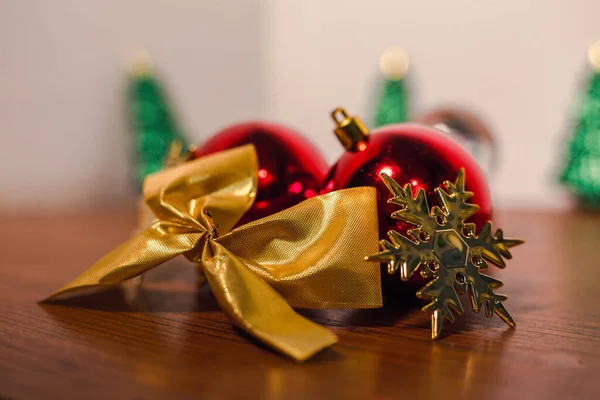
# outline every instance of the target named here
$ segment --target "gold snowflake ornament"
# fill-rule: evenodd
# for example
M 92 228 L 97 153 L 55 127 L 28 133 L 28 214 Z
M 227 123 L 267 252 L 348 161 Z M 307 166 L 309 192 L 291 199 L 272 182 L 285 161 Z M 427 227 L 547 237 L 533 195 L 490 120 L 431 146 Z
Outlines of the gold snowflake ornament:
M 384 182 L 394 196 L 387 201 L 400 207 L 391 217 L 413 225 L 405 235 L 393 230 L 388 232 L 389 240 L 380 240 L 381 252 L 367 257 L 367 260 L 388 263 L 388 273 L 392 274 L 399 270 L 401 279 L 408 280 L 418 270 L 422 277 L 433 279 L 417 292 L 417 297 L 431 301 L 422 310 L 432 310 L 432 340 L 440 336 L 444 319 L 454 322 L 453 311 L 459 315 L 463 313 L 463 307 L 457 295 L 468 293 L 473 311 L 478 313 L 483 307 L 488 318 L 495 313 L 512 328 L 516 324 L 502 303 L 508 298 L 493 291 L 503 285 L 501 281 L 480 272 L 488 267 L 488 262 L 502 268 L 506 265 L 503 259 L 512 259 L 509 248 L 522 244 L 523 240 L 503 238 L 503 231 L 499 228 L 493 236 L 490 221 L 484 224 L 479 234 L 475 234 L 475 225 L 463 222 L 478 211 L 478 205 L 467 203 L 474 193 L 465 191 L 465 173 L 461 168 L 454 183 L 448 181 L 444 182 L 445 190 L 439 187 L 434 190 L 441 206 L 429 207 L 425 192 L 422 188 L 413 196 L 411 184 L 406 184 L 403 188 L 388 175 L 381 174 Z

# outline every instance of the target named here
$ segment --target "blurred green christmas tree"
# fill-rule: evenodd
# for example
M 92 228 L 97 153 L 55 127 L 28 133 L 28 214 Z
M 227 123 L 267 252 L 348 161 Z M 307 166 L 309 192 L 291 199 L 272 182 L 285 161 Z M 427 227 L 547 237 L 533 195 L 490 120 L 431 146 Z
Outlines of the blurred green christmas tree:
M 187 148 L 187 142 L 178 128 L 168 102 L 152 66 L 151 59 L 145 55 L 137 58 L 131 69 L 130 92 L 130 108 L 132 125 L 134 133 L 133 143 L 134 151 L 134 176 L 137 184 L 141 189 L 145 177 L 150 174 L 159 171 L 164 167 L 174 143 L 179 143 L 177 147 L 183 151 Z
M 409 61 L 408 56 L 402 48 L 393 47 L 385 50 L 380 59 L 380 70 L 385 79 L 382 92 L 375 112 L 374 123 L 374 127 L 379 127 L 385 125 L 407 121 L 408 117 L 407 91 L 404 78 L 408 69 Z
M 594 69 L 588 83 L 575 125 L 574 131 L 568 143 L 566 161 L 559 179 L 568 187 L 584 208 L 600 208 L 600 67 L 600 46 L 590 48 L 590 60 Z

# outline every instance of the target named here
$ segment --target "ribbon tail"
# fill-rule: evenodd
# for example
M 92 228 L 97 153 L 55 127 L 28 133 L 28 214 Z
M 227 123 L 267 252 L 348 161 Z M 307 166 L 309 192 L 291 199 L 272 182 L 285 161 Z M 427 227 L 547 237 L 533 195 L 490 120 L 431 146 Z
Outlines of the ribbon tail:
M 337 336 L 329 330 L 301 316 L 294 311 L 284 298 L 260 277 L 250 270 L 236 257 L 219 244 L 214 242 L 209 245 L 213 253 L 213 257 L 203 261 L 204 271 L 215 296 L 222 309 L 235 325 L 274 349 L 299 361 L 305 360 L 321 350 L 337 342 Z
M 202 233 L 191 233 L 183 227 L 164 222 L 157 221 L 151 226 L 132 238 L 109 253 L 72 281 L 48 297 L 45 301 L 53 299 L 68 293 L 114 285 L 139 275 L 148 270 L 162 263 L 194 248 L 202 237 Z

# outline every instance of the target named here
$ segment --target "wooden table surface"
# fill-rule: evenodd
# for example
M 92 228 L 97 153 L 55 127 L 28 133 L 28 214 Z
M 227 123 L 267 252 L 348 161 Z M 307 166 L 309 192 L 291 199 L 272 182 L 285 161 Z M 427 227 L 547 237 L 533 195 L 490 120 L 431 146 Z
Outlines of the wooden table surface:
M 600 216 L 559 213 L 502 212 L 496 220 L 509 236 L 526 238 L 527 244 L 515 249 L 507 268 L 495 274 L 506 282 L 501 292 L 509 296 L 507 307 L 517 322 L 517 329 L 509 329 L 498 317 L 490 318 L 468 311 L 453 325 L 446 322 L 443 340 L 430 341 L 429 315 L 412 305 L 395 304 L 379 310 L 357 311 L 305 311 L 301 312 L 337 332 L 340 342 L 302 365 L 257 345 L 232 327 L 207 289 L 196 287 L 193 265 L 179 259 L 150 272 L 143 289 L 137 293 L 131 285 L 57 304 L 36 303 L 83 270 L 110 249 L 128 237 L 134 224 L 134 214 L 123 211 L 61 217 L 0 217 L 0 397 L 20 399 L 39 398 L 113 399 L 238 398 L 290 399 L 299 398 L 440 398 L 533 399 L 600 398 Z

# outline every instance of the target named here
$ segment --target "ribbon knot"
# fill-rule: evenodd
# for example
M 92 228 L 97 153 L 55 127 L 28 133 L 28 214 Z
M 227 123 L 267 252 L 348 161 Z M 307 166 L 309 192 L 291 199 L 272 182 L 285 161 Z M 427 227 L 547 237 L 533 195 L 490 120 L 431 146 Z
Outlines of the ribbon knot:
M 218 237 L 218 225 L 213 221 L 212 214 L 209 210 L 204 210 L 203 214 L 205 218 L 201 221 L 199 232 L 201 235 L 197 245 L 193 249 L 183 254 L 190 262 L 197 263 L 202 263 L 203 260 L 214 256 L 210 244 L 210 242 Z
M 209 228 L 208 233 L 209 240 L 217 237 L 218 235 L 218 226 L 214 221 L 212 217 L 212 213 L 208 210 L 205 210 L 204 214 L 205 214 L 208 219 Z
M 53 294 L 51 298 L 85 288 L 113 285 L 134 277 L 178 255 L 183 255 L 189 260 L 199 265 L 220 306 L 234 324 L 273 348 L 298 360 L 303 360 L 338 340 L 333 333 L 297 314 L 291 307 L 316 308 L 373 308 L 382 306 L 379 265 L 364 261 L 364 256 L 378 250 L 377 208 L 374 188 L 355 188 L 334 192 L 307 200 L 291 208 L 231 230 L 256 198 L 258 165 L 254 146 L 244 146 L 185 163 L 148 177 L 144 185 L 144 198 L 157 220 L 153 224 L 109 253 L 70 283 Z

